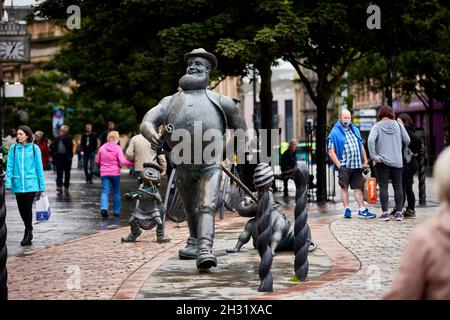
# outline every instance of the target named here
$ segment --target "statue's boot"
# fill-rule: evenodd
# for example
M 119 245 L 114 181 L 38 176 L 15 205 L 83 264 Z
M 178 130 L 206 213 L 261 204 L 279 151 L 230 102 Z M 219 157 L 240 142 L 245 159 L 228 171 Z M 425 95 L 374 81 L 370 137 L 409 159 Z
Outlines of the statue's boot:
M 164 224 L 162 223 L 158 225 L 156 232 L 157 238 L 157 242 L 160 243 L 170 242 L 171 240 L 169 237 L 165 236 Z
M 196 259 L 198 254 L 197 228 L 197 211 L 192 212 L 194 213 L 188 214 L 187 215 L 187 222 L 190 234 L 189 238 L 188 238 L 186 247 L 182 249 L 179 250 L 179 258 L 182 259 Z
M 121 240 L 123 242 L 135 242 L 138 237 L 142 234 L 142 230 L 141 232 L 137 219 L 135 217 L 131 217 L 131 218 L 129 221 L 131 232 L 127 237 L 122 237 Z
M 212 267 L 217 267 L 217 259 L 212 252 L 214 233 L 215 226 L 214 221 L 214 211 L 209 209 L 210 208 L 206 208 L 201 210 L 198 219 L 198 227 L 197 231 L 198 237 L 198 254 L 196 263 L 198 270 L 206 270 Z
M 192 237 L 189 237 L 187 241 L 187 244 L 185 248 L 179 250 L 179 258 L 182 259 L 196 259 L 197 257 L 198 252 L 197 239 Z

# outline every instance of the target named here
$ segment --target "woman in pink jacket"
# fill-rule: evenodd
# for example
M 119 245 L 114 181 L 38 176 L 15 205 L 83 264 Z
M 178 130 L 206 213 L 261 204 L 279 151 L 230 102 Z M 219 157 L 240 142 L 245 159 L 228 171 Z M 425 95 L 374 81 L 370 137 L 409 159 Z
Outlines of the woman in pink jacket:
M 126 159 L 121 148 L 117 143 L 119 140 L 119 133 L 116 131 L 111 131 L 107 137 L 107 143 L 106 143 L 100 147 L 96 161 L 100 168 L 100 173 L 102 185 L 102 192 L 100 202 L 100 207 L 102 218 L 108 218 L 108 197 L 110 188 L 112 184 L 114 196 L 114 215 L 119 217 L 121 209 L 121 199 L 120 186 L 121 166 L 132 166 L 135 164 L 127 160 Z

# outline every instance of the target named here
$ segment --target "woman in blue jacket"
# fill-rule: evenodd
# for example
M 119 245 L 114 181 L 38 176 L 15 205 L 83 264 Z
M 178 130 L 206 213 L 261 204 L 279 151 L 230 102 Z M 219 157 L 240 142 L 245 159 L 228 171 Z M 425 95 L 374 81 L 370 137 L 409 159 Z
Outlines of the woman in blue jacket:
M 32 233 L 32 211 L 33 201 L 37 192 L 41 192 L 45 190 L 45 184 L 41 156 L 41 152 L 38 146 L 33 143 L 33 132 L 28 126 L 22 125 L 17 130 L 17 143 L 11 146 L 8 152 L 7 168 L 6 173 L 6 189 L 15 193 L 19 211 L 25 226 L 24 238 L 21 242 L 21 246 L 31 245 L 33 236 Z

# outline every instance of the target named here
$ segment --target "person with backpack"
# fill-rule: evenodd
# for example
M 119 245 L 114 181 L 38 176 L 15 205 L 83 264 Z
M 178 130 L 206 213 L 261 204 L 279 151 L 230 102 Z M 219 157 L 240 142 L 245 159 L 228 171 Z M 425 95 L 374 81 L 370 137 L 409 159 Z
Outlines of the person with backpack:
M 25 226 L 24 238 L 21 242 L 21 246 L 27 246 L 32 244 L 33 235 L 32 232 L 32 207 L 36 194 L 45 191 L 45 182 L 41 156 L 41 152 L 38 146 L 33 143 L 33 132 L 27 125 L 20 125 L 17 130 L 17 143 L 11 146 L 8 153 L 5 188 L 15 194 L 18 207 L 20 214 Z
M 404 209 L 403 214 L 405 218 L 415 218 L 415 195 L 413 190 L 414 176 L 418 168 L 417 155 L 418 157 L 422 144 L 422 140 L 416 135 L 414 123 L 408 114 L 403 113 L 398 115 L 398 119 L 403 123 L 406 130 L 411 141 L 409 145 L 403 147 L 403 169 L 402 184 L 404 197 L 403 206 L 404 206 L 407 200 L 407 207 Z

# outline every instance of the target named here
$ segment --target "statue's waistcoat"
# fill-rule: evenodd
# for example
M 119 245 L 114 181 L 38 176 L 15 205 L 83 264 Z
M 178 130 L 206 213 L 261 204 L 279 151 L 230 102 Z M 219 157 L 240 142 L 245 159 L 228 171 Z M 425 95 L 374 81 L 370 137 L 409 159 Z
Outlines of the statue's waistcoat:
M 201 132 L 202 136 L 207 129 L 217 129 L 223 134 L 225 133 L 226 125 L 226 119 L 220 104 L 220 99 L 212 95 L 205 90 L 195 90 L 193 91 L 182 91 L 173 96 L 168 109 L 167 124 L 172 124 L 174 129 L 186 129 L 191 135 L 191 142 L 194 146 L 194 139 L 199 139 L 203 142 L 202 137 L 195 137 L 200 132 L 194 130 L 194 122 L 201 122 Z M 169 139 L 167 141 L 172 148 L 179 142 Z M 203 148 L 211 142 L 205 141 L 203 144 Z M 197 127 L 199 127 L 199 123 L 197 123 Z

